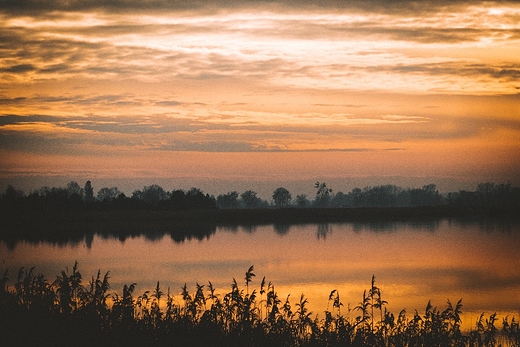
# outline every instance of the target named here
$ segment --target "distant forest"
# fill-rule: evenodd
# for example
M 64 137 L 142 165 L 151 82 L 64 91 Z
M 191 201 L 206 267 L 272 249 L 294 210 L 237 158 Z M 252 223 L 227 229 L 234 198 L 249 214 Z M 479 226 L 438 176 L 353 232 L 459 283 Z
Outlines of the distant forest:
M 475 211 L 520 211 L 520 187 L 514 187 L 507 183 L 498 184 L 489 182 L 478 184 L 475 191 L 462 190 L 440 195 L 435 184 L 429 184 L 419 188 L 403 188 L 393 185 L 368 186 L 364 188 L 356 188 L 349 192 L 335 191 L 322 182 L 316 182 L 314 186 L 316 193 L 312 198 L 302 193 L 295 196 L 285 188 L 279 187 L 273 191 L 271 201 L 264 200 L 257 196 L 257 192 L 250 190 L 241 193 L 233 191 L 215 196 L 206 194 L 198 188 L 168 191 L 155 184 L 133 191 L 132 196 L 127 196 L 116 187 L 103 187 L 96 192 L 90 181 L 86 181 L 83 187 L 75 181 L 71 181 L 64 187 L 42 187 L 27 194 L 11 185 L 0 195 L 0 207 L 3 212 L 12 211 L 41 211 L 124 210 L 153 210 L 172 211 L 195 210 L 234 209 L 312 208 L 367 208 L 444 206 Z
M 201 240 L 215 234 L 219 226 L 234 228 L 238 227 L 253 228 L 259 225 L 273 225 L 277 233 L 285 234 L 292 224 L 361 223 L 378 226 L 396 222 L 431 223 L 441 219 L 457 219 L 461 221 L 496 222 L 517 221 L 520 217 L 520 188 L 505 184 L 484 183 L 478 185 L 475 191 L 462 191 L 440 194 L 433 183 L 419 188 L 402 188 L 392 185 L 356 188 L 347 193 L 332 190 L 323 182 L 315 182 L 315 195 L 311 197 L 301 194 L 293 198 L 292 193 L 282 187 L 273 190 L 271 201 L 262 200 L 252 189 L 241 193 L 233 191 L 215 196 L 206 194 L 197 188 L 167 191 L 158 185 L 145 186 L 128 197 L 116 187 L 103 187 L 94 194 L 94 188 L 89 180 L 81 187 L 76 181 L 71 181 L 64 187 L 43 187 L 26 194 L 10 185 L 0 196 L 0 239 L 13 248 L 19 240 L 39 242 L 43 241 L 62 244 L 84 240 L 90 245 L 95 234 L 124 240 L 128 237 L 144 235 L 150 240 L 168 234 L 176 243 L 193 238 Z

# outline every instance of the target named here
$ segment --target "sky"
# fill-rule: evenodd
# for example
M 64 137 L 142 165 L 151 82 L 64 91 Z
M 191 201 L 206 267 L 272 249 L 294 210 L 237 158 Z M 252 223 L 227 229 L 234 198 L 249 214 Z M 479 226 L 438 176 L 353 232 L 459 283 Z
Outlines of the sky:
M 65 185 L 69 180 L 92 181 L 95 189 L 114 185 L 130 190 L 158 182 L 167 190 L 197 186 L 214 194 L 247 187 L 270 190 L 289 182 L 331 181 L 337 190 L 347 191 L 357 186 L 394 183 L 404 187 L 435 183 L 447 189 L 474 188 L 481 181 L 520 183 L 520 4 L 516 1 L 422 1 L 400 0 L 261 1 L 241 0 L 186 1 L 172 0 L 98 0 L 88 1 L 0 0 L 0 189 L 11 183 L 27 192 L 43 185 Z

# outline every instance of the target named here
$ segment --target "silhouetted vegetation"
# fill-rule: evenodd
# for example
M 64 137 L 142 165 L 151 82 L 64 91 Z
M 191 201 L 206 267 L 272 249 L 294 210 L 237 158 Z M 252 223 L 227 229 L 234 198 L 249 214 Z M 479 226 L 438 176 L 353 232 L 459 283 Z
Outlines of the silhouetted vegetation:
M 291 192 L 282 186 L 273 191 L 271 203 L 258 197 L 257 191 L 249 190 L 241 193 L 233 191 L 214 197 L 192 186 L 188 191 L 180 190 L 165 191 L 160 185 L 150 185 L 134 191 L 129 198 L 116 187 L 103 187 L 95 195 L 91 182 L 87 181 L 82 189 L 76 181 L 70 181 L 65 188 L 44 186 L 25 195 L 24 192 L 10 185 L 0 197 L 2 211 L 23 208 L 33 210 L 138 210 L 156 210 L 231 209 L 252 209 L 276 207 L 280 208 L 295 207 L 306 208 L 310 207 L 323 208 L 394 207 L 450 206 L 478 212 L 519 210 L 520 206 L 520 188 L 507 184 L 483 183 L 478 185 L 476 191 L 466 191 L 450 192 L 444 195 L 439 193 L 435 184 L 429 184 L 419 188 L 403 188 L 393 185 L 370 186 L 363 188 L 355 188 L 346 194 L 341 191 L 335 192 L 323 182 L 315 182 L 316 196 L 312 201 L 304 194 L 297 195 L 293 203 Z
M 33 269 L 20 269 L 13 284 L 9 286 L 9 275 L 6 271 L 0 281 L 0 344 L 7 346 L 213 346 L 426 346 L 517 346 L 520 341 L 519 325 L 515 318 L 504 317 L 501 329 L 494 313 L 487 318 L 482 314 L 475 327 L 467 332 L 461 330 L 462 299 L 455 303 L 448 300 L 444 309 L 438 309 L 428 302 L 422 315 L 416 309 L 410 318 L 404 309 L 395 315 L 387 310 L 387 304 L 373 277 L 369 288 L 362 293 L 359 304 L 353 309 L 344 305 L 337 290 L 331 290 L 325 311 L 314 313 L 309 310 L 308 301 L 302 293 L 296 301 L 279 297 L 274 284 L 263 278 L 257 288 L 253 284 L 255 276 L 253 265 L 245 273 L 243 285 L 233 278 L 229 290 L 219 291 L 209 281 L 207 285 L 197 284 L 192 292 L 186 284 L 181 288 L 161 288 L 159 281 L 152 290 L 136 295 L 137 283 L 126 284 L 120 293 L 112 292 L 109 281 L 111 274 L 99 271 L 86 283 L 76 264 L 70 269 L 64 270 L 51 282 Z
M 87 181 L 83 188 L 73 180 L 64 188 L 42 187 L 26 195 L 12 186 L 8 186 L 5 192 L 0 196 L 0 239 L 12 244 L 21 239 L 37 241 L 44 240 L 59 243 L 79 241 L 85 236 L 109 233 L 123 239 L 131 235 L 144 234 L 151 237 L 154 233 L 169 234 L 176 241 L 191 237 L 203 238 L 213 234 L 218 226 L 228 226 L 268 224 L 284 225 L 314 223 L 368 222 L 411 220 L 429 220 L 445 218 L 517 218 L 520 214 L 520 189 L 509 184 L 484 183 L 479 185 L 476 191 L 461 191 L 441 195 L 433 184 L 417 188 L 404 189 L 391 185 L 357 188 L 348 193 L 335 192 L 324 183 L 315 182 L 316 196 L 312 202 L 305 194 L 297 195 L 293 205 L 291 193 L 281 186 L 272 192 L 273 203 L 260 199 L 255 191 L 248 190 L 241 194 L 235 191 L 220 195 L 216 198 L 197 189 L 167 191 L 157 185 L 145 186 L 128 197 L 116 187 L 103 187 L 95 195 L 91 182 Z
M 292 199 L 290 192 L 286 189 L 282 187 L 279 187 L 274 191 L 272 196 L 275 206 L 279 208 L 285 207 L 289 206 Z

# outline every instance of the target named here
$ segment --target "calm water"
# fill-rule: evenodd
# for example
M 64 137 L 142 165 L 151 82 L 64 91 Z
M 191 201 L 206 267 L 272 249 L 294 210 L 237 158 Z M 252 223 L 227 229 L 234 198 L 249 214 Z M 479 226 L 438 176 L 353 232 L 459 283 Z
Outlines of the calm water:
M 251 287 L 258 289 L 263 276 L 274 284 L 279 296 L 284 299 L 290 293 L 293 306 L 302 293 L 309 299 L 311 310 L 322 318 L 330 291 L 337 288 L 344 304 L 343 314 L 353 318 L 360 314 L 356 311 L 348 312 L 348 306 L 354 307 L 362 300 L 363 289 L 369 289 L 372 275 L 376 275 L 376 284 L 382 291 L 382 298 L 388 302 L 387 308 L 396 315 L 406 307 L 408 318 L 412 318 L 415 308 L 422 315 L 429 299 L 440 309 L 444 309 L 447 298 L 454 303 L 463 298 L 463 323 L 466 328 L 473 327 L 480 313 L 520 316 L 520 224 L 502 225 L 452 222 L 448 220 L 422 224 L 396 223 L 380 225 L 356 224 L 303 225 L 288 226 L 260 226 L 252 228 L 217 228 L 215 233 L 201 240 L 194 239 L 176 243 L 168 234 L 151 239 L 141 236 L 123 240 L 98 236 L 80 243 L 58 246 L 45 243 L 35 244 L 20 242 L 12 249 L 0 241 L 1 270 L 9 269 L 10 278 L 14 279 L 19 268 L 36 266 L 36 271 L 53 280 L 66 266 L 70 269 L 77 259 L 85 284 L 100 270 L 104 273 L 110 271 L 112 289 L 121 294 L 123 284 L 138 283 L 135 294 L 139 295 L 153 288 L 158 280 L 165 292 L 169 286 L 172 293 L 179 294 L 184 283 L 194 292 L 196 283 L 205 284 L 209 281 L 221 292 L 228 291 L 233 277 L 245 288 L 243 277 L 250 265 L 254 265 L 255 277 Z

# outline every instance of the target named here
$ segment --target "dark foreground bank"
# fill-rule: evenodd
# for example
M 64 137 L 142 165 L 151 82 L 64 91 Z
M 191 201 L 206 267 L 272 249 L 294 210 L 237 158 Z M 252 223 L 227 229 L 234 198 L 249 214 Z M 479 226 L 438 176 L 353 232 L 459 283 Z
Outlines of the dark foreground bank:
M 519 346 L 520 336 L 518 322 L 513 318 L 498 322 L 495 315 L 481 316 L 471 332 L 461 332 L 462 299 L 453 303 L 448 300 L 444 309 L 438 309 L 428 302 L 423 313 L 407 313 L 404 309 L 396 315 L 388 310 L 373 276 L 371 284 L 360 297 L 361 301 L 352 311 L 344 307 L 338 291 L 332 289 L 326 309 L 318 314 L 308 311 L 308 301 L 303 294 L 297 300 L 278 297 L 273 284 L 265 280 L 252 282 L 255 276 L 252 265 L 239 283 L 233 278 L 230 291 L 219 295 L 210 282 L 206 285 L 197 285 L 192 292 L 185 285 L 180 294 L 175 294 L 157 285 L 153 291 L 135 295 L 136 283 L 125 285 L 121 294 L 111 292 L 108 273 L 103 276 L 99 271 L 86 285 L 76 263 L 70 270 L 64 270 L 53 282 L 36 273 L 35 269 L 20 269 L 13 286 L 8 284 L 10 275 L 6 272 L 0 280 L 0 345 L 5 346 L 249 346 L 426 346 Z M 344 311 L 357 318 L 349 318 L 342 315 Z

